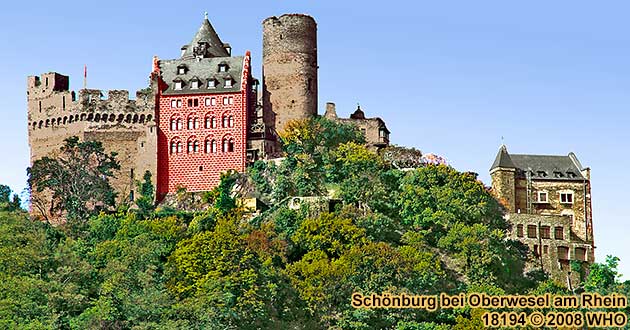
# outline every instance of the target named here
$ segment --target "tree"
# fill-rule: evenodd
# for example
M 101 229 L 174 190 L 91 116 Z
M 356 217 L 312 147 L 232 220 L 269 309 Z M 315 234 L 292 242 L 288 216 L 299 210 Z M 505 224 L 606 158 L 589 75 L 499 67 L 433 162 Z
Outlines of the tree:
M 155 200 L 154 191 L 154 187 L 151 180 L 152 175 L 151 175 L 150 171 L 146 170 L 143 176 L 143 181 L 137 183 L 138 191 L 140 195 L 135 201 L 135 202 L 138 207 L 138 214 L 143 218 L 147 217 L 150 213 L 154 211 L 155 207 L 154 200 Z
M 11 198 L 12 191 L 10 187 L 6 185 L 0 185 L 0 210 L 9 211 L 13 211 L 17 210 L 21 208 L 21 200 L 17 194 L 13 194 L 13 197 Z
M 121 169 L 116 157 L 116 153 L 107 154 L 99 141 L 86 141 L 80 142 L 77 136 L 66 139 L 57 156 L 50 157 L 46 156 L 34 162 L 32 167 L 28 168 L 28 183 L 32 197 L 36 192 L 38 197 L 34 198 L 33 205 L 47 221 L 51 215 L 61 216 L 65 215 L 69 222 L 86 222 L 90 215 L 114 206 L 116 194 L 110 184 L 109 179 L 114 176 L 114 170 Z M 38 199 L 48 197 L 46 200 Z M 45 205 L 51 205 L 48 209 Z

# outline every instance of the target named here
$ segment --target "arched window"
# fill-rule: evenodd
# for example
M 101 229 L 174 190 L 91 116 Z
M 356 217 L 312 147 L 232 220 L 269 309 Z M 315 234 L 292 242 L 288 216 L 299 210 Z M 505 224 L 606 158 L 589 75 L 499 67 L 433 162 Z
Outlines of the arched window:
M 204 152 L 206 153 L 210 153 L 211 151 L 211 140 L 206 139 L 204 145 Z
M 199 120 L 196 116 L 193 120 L 193 123 L 194 129 L 199 129 Z
M 177 130 L 182 130 L 183 128 L 183 121 L 179 118 L 177 118 L 176 123 Z
M 233 116 L 230 115 L 228 118 L 228 126 L 230 127 L 234 127 L 234 120 Z
M 176 138 L 171 141 L 170 148 L 171 154 L 181 153 L 182 151 L 182 143 Z
M 171 131 L 173 131 L 177 129 L 176 120 L 175 118 L 172 118 L 170 122 L 170 127 Z
M 199 150 L 200 145 L 199 147 L 199 141 L 195 140 L 193 143 L 193 152 L 197 153 L 201 150 Z
M 193 129 L 193 118 L 191 117 L 189 117 L 188 120 L 187 128 L 190 130 L 191 129 Z
M 229 123 L 228 122 L 228 116 L 226 115 L 225 114 L 222 118 L 222 127 L 224 128 L 228 127 Z
M 234 150 L 234 142 L 232 138 L 224 138 L 223 143 L 223 152 L 233 152 Z
M 211 128 L 211 118 L 210 116 L 206 116 L 205 118 L 205 122 L 204 127 L 207 129 Z

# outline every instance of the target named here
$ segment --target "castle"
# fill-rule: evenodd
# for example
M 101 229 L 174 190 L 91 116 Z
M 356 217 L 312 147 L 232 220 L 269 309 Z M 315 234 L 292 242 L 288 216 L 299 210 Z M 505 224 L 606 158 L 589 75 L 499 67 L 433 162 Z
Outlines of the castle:
M 571 153 L 565 156 L 549 155 L 510 154 L 506 146 L 502 144 L 490 170 L 492 181 L 492 190 L 506 208 L 508 220 L 512 226 L 511 237 L 520 241 L 527 245 L 532 253 L 530 268 L 540 268 L 559 281 L 566 282 L 569 289 L 580 280 L 580 272 L 584 273 L 588 269 L 588 265 L 594 262 L 594 247 L 591 200 L 590 168 L 582 166 L 575 154 Z M 571 261 L 580 265 L 579 269 L 571 265 Z
M 300 14 L 288 14 L 263 20 L 262 97 L 258 94 L 259 81 L 252 76 L 251 52 L 233 57 L 230 44 L 223 42 L 206 16 L 191 42 L 181 47 L 181 58 L 165 60 L 154 57 L 149 87 L 136 92 L 134 100 L 129 98 L 129 92 L 124 90 L 105 91 L 83 88 L 76 93 L 69 89 L 69 77 L 55 72 L 28 77 L 27 90 L 30 156 L 31 162 L 58 151 L 68 137 L 77 136 L 82 140 L 100 140 L 107 152 L 116 151 L 121 167 L 111 182 L 121 200 L 133 201 L 136 182 L 146 170 L 152 173 L 158 202 L 182 187 L 191 192 L 208 191 L 218 184 L 221 173 L 228 170 L 244 171 L 249 162 L 282 156 L 278 134 L 290 120 L 310 118 L 317 115 L 318 93 L 317 24 L 311 16 Z M 338 118 L 333 104 L 328 102 L 325 116 L 333 120 L 355 123 L 365 135 L 368 146 L 378 149 L 389 145 L 389 131 L 381 118 L 367 118 L 360 108 L 349 118 Z M 53 218 L 44 194 L 34 194 L 31 198 L 31 213 L 35 216 Z

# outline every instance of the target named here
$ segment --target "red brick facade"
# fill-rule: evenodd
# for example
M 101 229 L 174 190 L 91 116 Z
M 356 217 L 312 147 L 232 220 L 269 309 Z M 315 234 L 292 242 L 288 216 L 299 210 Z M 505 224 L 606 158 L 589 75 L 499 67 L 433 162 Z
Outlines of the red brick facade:
M 164 95 L 158 92 L 156 117 L 158 122 L 158 135 L 157 196 L 160 200 L 168 193 L 176 192 L 181 187 L 190 192 L 209 191 L 219 183 L 221 173 L 231 170 L 243 172 L 246 166 L 246 144 L 248 121 L 247 115 L 252 105 L 250 94 L 251 93 L 250 56 L 249 51 L 245 57 L 242 73 L 242 85 L 239 92 L 180 95 Z

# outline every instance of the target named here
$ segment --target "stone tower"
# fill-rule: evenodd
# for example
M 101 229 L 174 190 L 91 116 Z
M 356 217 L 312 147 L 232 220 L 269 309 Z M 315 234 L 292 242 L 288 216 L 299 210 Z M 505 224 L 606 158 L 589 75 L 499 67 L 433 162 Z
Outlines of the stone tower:
M 508 212 L 516 212 L 515 204 L 515 180 L 516 168 L 508 153 L 505 145 L 501 145 L 491 169 L 490 173 L 492 180 L 492 189 L 495 193 L 497 198 L 504 204 Z
M 263 20 L 263 106 L 270 122 L 274 124 L 276 132 L 282 132 L 287 122 L 293 119 L 301 119 L 308 118 L 317 114 L 318 91 L 317 34 L 317 26 L 315 21 L 311 16 L 300 14 L 286 14 L 279 17 L 271 17 Z

